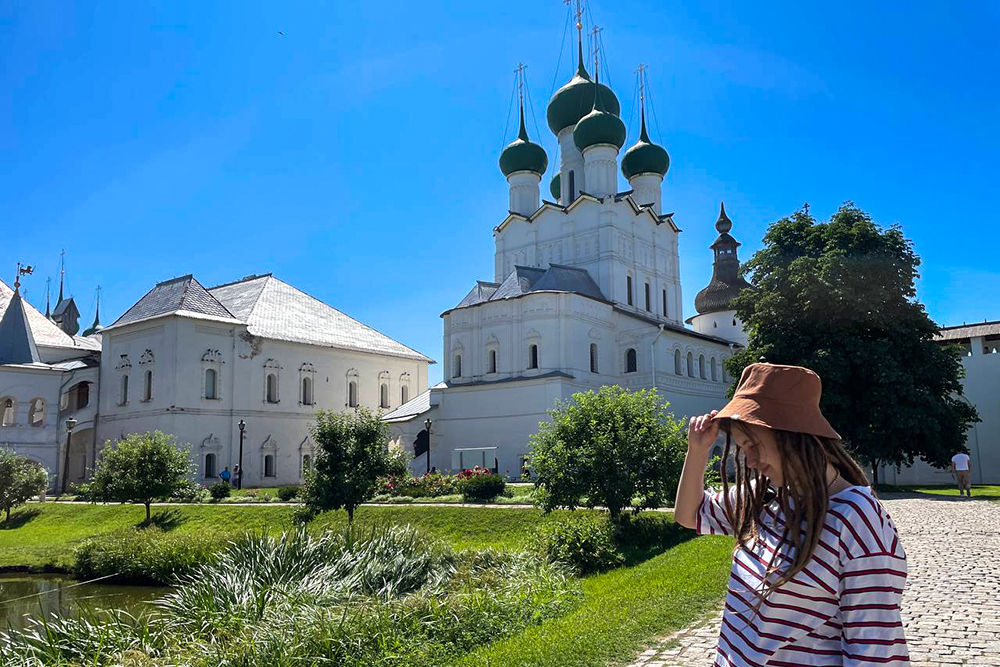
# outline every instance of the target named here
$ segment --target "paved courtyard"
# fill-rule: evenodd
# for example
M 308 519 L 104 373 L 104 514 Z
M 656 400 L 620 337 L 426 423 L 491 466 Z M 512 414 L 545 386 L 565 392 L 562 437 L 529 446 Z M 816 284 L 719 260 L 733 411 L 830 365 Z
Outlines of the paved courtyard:
M 914 667 L 972 666 L 979 667 L 1000 667 L 1000 503 L 971 499 L 912 497 L 889 497 L 882 499 L 899 530 L 908 558 L 909 576 L 903 599 L 903 620 Z M 708 667 L 712 665 L 721 614 L 720 610 L 704 621 L 664 639 L 641 655 L 630 667 Z

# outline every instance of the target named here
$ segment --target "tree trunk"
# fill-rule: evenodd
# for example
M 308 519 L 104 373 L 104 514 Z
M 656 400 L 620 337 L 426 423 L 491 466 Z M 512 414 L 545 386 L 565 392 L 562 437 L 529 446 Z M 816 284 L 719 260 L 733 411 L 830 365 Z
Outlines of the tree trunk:
M 873 484 L 873 489 L 878 490 L 879 484 L 879 463 L 877 459 L 872 460 Z
M 146 517 L 146 521 L 147 525 L 150 521 L 151 517 L 151 505 L 150 501 L 145 503 Z
M 6 517 L 5 522 L 9 523 L 10 519 L 11 509 L 10 505 L 5 508 L 6 512 Z
M 356 509 L 352 506 L 349 506 L 345 509 L 347 509 L 349 520 L 349 525 L 353 524 L 354 509 Z

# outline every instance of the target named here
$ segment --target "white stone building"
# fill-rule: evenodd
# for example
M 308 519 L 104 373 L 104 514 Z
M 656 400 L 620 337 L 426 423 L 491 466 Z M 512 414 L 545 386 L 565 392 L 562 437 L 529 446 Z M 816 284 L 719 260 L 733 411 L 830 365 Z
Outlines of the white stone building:
M 240 421 L 245 423 L 243 450 L 243 485 L 252 487 L 297 484 L 312 461 L 313 447 L 309 431 L 317 410 L 345 410 L 359 405 L 391 411 L 427 388 L 427 366 L 434 361 L 266 273 L 207 289 L 190 275 L 157 284 L 113 324 L 103 330 L 102 379 L 98 433 L 99 443 L 131 433 L 160 430 L 191 446 L 197 465 L 196 481 L 211 484 L 226 466 L 232 471 L 239 461 Z
M 671 213 L 663 213 L 662 181 L 670 162 L 665 150 L 648 139 L 643 108 L 639 140 L 622 156 L 621 169 L 631 189 L 622 193 L 618 188 L 619 151 L 627 138 L 617 99 L 609 88 L 589 78 L 580 48 L 576 75 L 552 97 L 547 110 L 548 126 L 559 139 L 560 163 L 550 186 L 555 201 L 540 201 L 539 184 L 549 162 L 543 149 L 528 138 L 522 105 L 518 138 L 503 151 L 499 165 L 510 186 L 510 211 L 493 231 L 496 247 L 492 281 L 478 281 L 455 307 L 444 312 L 443 382 L 386 415 L 397 446 L 410 448 L 431 420 L 429 455 L 413 462 L 417 473 L 430 467 L 452 471 L 478 464 L 517 475 L 528 452 L 529 438 L 557 401 L 606 384 L 617 384 L 633 389 L 656 387 L 670 402 L 676 417 L 700 414 L 723 405 L 730 381 L 722 365 L 742 339 L 742 330 L 691 330 L 683 325 L 678 240 L 680 231 Z M 730 224 L 722 234 L 733 242 L 731 260 L 736 261 L 734 239 L 728 235 Z
M 79 312 L 72 298 L 63 298 L 61 285 L 57 309 L 59 323 L 42 314 L 21 297 L 18 281 L 13 289 L 0 280 L 0 447 L 8 447 L 43 465 L 49 474 L 51 489 L 58 490 L 83 481 L 95 457 L 95 431 L 101 343 L 98 323 L 77 337 Z M 72 433 L 68 434 L 66 423 L 74 419 Z
M 962 362 L 966 375 L 963 381 L 963 399 L 975 406 L 982 421 L 969 428 L 966 444 L 972 461 L 971 480 L 973 484 L 1000 484 L 1000 321 L 942 328 L 937 339 L 943 344 L 959 344 L 966 350 Z M 936 469 L 919 460 L 914 465 L 898 471 L 887 465 L 880 472 L 880 479 L 889 484 L 955 484 L 949 469 Z

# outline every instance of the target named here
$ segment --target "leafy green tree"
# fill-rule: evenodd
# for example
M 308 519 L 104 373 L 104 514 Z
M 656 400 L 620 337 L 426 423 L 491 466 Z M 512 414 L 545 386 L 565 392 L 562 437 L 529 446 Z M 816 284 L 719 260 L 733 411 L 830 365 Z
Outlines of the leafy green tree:
M 560 507 L 603 506 L 608 509 L 612 521 L 618 524 L 624 510 L 631 506 L 633 498 L 639 497 L 640 508 L 658 507 L 676 492 L 686 446 L 682 423 L 675 420 L 668 410 L 669 404 L 658 395 L 655 390 L 631 392 L 619 386 L 609 384 L 596 392 L 576 393 L 567 401 L 561 401 L 549 413 L 551 420 L 540 424 L 538 432 L 531 437 L 531 468 L 536 474 L 536 486 L 542 507 L 547 511 Z
M 47 486 L 48 480 L 47 473 L 41 465 L 15 453 L 12 449 L 0 449 L 0 506 L 6 513 L 5 521 L 9 522 L 12 509 L 22 504 L 32 497 L 43 492 Z
M 157 500 L 165 500 L 189 487 L 188 477 L 194 474 L 194 467 L 188 448 L 177 445 L 173 436 L 157 431 L 129 435 L 117 442 L 108 440 L 97 460 L 97 464 L 90 482 L 82 486 L 82 492 L 94 502 L 142 503 L 145 507 L 147 524 L 150 520 L 151 503 Z
M 312 428 L 313 439 L 317 446 L 313 469 L 307 476 L 300 495 L 309 515 L 333 509 L 347 509 L 349 522 L 353 522 L 355 508 L 375 496 L 378 478 L 387 474 L 394 465 L 388 450 L 390 435 L 388 426 L 377 413 L 362 407 L 354 411 L 343 413 L 328 411 L 320 411 Z
M 764 238 L 764 246 L 743 267 L 755 288 L 743 292 L 732 302 L 749 336 L 748 347 L 727 361 L 727 370 L 737 379 L 746 366 L 762 358 L 771 363 L 802 365 L 815 370 L 823 380 L 822 409 L 854 455 L 873 468 L 876 485 L 879 464 L 910 465 L 916 457 L 943 468 L 954 454 L 965 449 L 966 431 L 979 418 L 974 408 L 962 400 L 960 349 L 933 342 L 938 329 L 916 297 L 915 281 L 920 260 L 899 225 L 883 229 L 851 202 L 846 202 L 827 223 L 817 223 L 806 207 L 772 224 Z

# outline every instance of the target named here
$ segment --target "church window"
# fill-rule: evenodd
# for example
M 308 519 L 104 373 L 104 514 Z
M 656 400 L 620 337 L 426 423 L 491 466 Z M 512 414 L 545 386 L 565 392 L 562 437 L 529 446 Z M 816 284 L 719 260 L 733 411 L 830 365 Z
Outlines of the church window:
M 382 383 L 380 386 L 380 408 L 389 408 L 389 391 L 388 384 Z
M 632 280 L 632 276 L 627 276 L 627 304 L 631 306 L 633 305 L 633 297 Z
M 401 388 L 401 404 L 405 403 L 409 400 L 408 393 L 408 387 L 404 384 Z
M 633 373 L 637 372 L 637 356 L 635 348 L 629 348 L 626 353 L 626 364 L 625 373 Z
M 728 372 L 725 366 L 725 358 L 720 363 L 722 370 L 722 378 L 723 382 L 729 382 Z
M 713 322 L 713 328 L 717 328 L 718 324 L 717 322 Z
M 598 348 L 596 343 L 590 343 L 590 373 L 598 373 Z
M 217 388 L 217 373 L 215 369 L 210 368 L 205 371 L 205 399 L 218 399 Z
M 569 203 L 575 200 L 576 193 L 575 184 L 575 171 L 570 169 L 569 173 L 568 186 L 568 196 L 564 203 Z
M 278 395 L 278 382 L 276 374 L 272 373 L 268 373 L 266 379 L 266 401 L 269 403 L 275 404 L 279 402 Z
M 462 358 L 461 354 L 455 354 L 453 363 L 452 376 L 454 378 L 460 378 L 462 375 Z
M 273 455 L 269 454 L 264 456 L 264 477 L 276 477 L 275 468 L 275 459 Z
M 311 455 L 307 454 L 302 456 L 302 461 L 300 473 L 300 477 L 304 477 L 307 471 L 311 470 Z
M 717 360 L 713 357 L 711 360 L 711 381 L 718 381 Z
M 143 384 L 143 396 L 142 401 L 147 402 L 151 400 L 152 396 L 152 371 L 147 369 L 144 373 Z
M 309 376 L 302 379 L 302 398 L 301 398 L 303 405 L 313 405 L 313 393 L 312 380 Z
M 538 348 L 537 344 L 533 344 L 529 346 L 529 360 L 528 369 L 539 369 L 539 361 Z
M 679 348 L 675 349 L 674 356 L 674 370 L 676 375 L 682 375 L 682 354 Z
M 205 455 L 204 472 L 204 477 L 211 478 L 217 477 L 216 455 L 213 453 L 208 453 Z
M 497 373 L 497 354 L 496 350 L 489 350 L 488 357 L 488 373 Z
M 704 355 L 699 355 L 699 377 L 702 379 L 706 379 L 706 364 Z
M 90 383 L 86 382 L 81 382 L 76 387 L 76 409 L 79 410 L 89 406 Z
M 44 399 L 40 398 L 36 398 L 31 401 L 29 408 L 28 422 L 31 427 L 39 427 L 44 425 L 45 409 L 46 405 Z
M 352 380 L 348 382 L 348 407 L 358 407 L 358 385 L 356 381 Z
M 693 354 L 690 352 L 688 352 L 687 357 L 687 373 L 689 377 L 695 377 L 694 368 Z
M 732 321 L 732 326 L 736 327 L 737 325 L 737 323 L 735 317 Z
M 15 401 L 11 398 L 5 398 L 0 401 L 0 408 L 2 408 L 2 413 L 0 413 L 0 426 L 15 426 Z
M 645 307 L 646 310 L 651 312 L 651 307 L 650 286 L 647 281 L 644 285 Z
M 128 403 L 129 391 L 129 375 L 122 375 L 120 383 L 120 390 L 119 405 L 125 405 Z
M 666 289 L 662 289 L 662 314 L 664 317 L 668 317 L 667 300 L 667 293 Z

